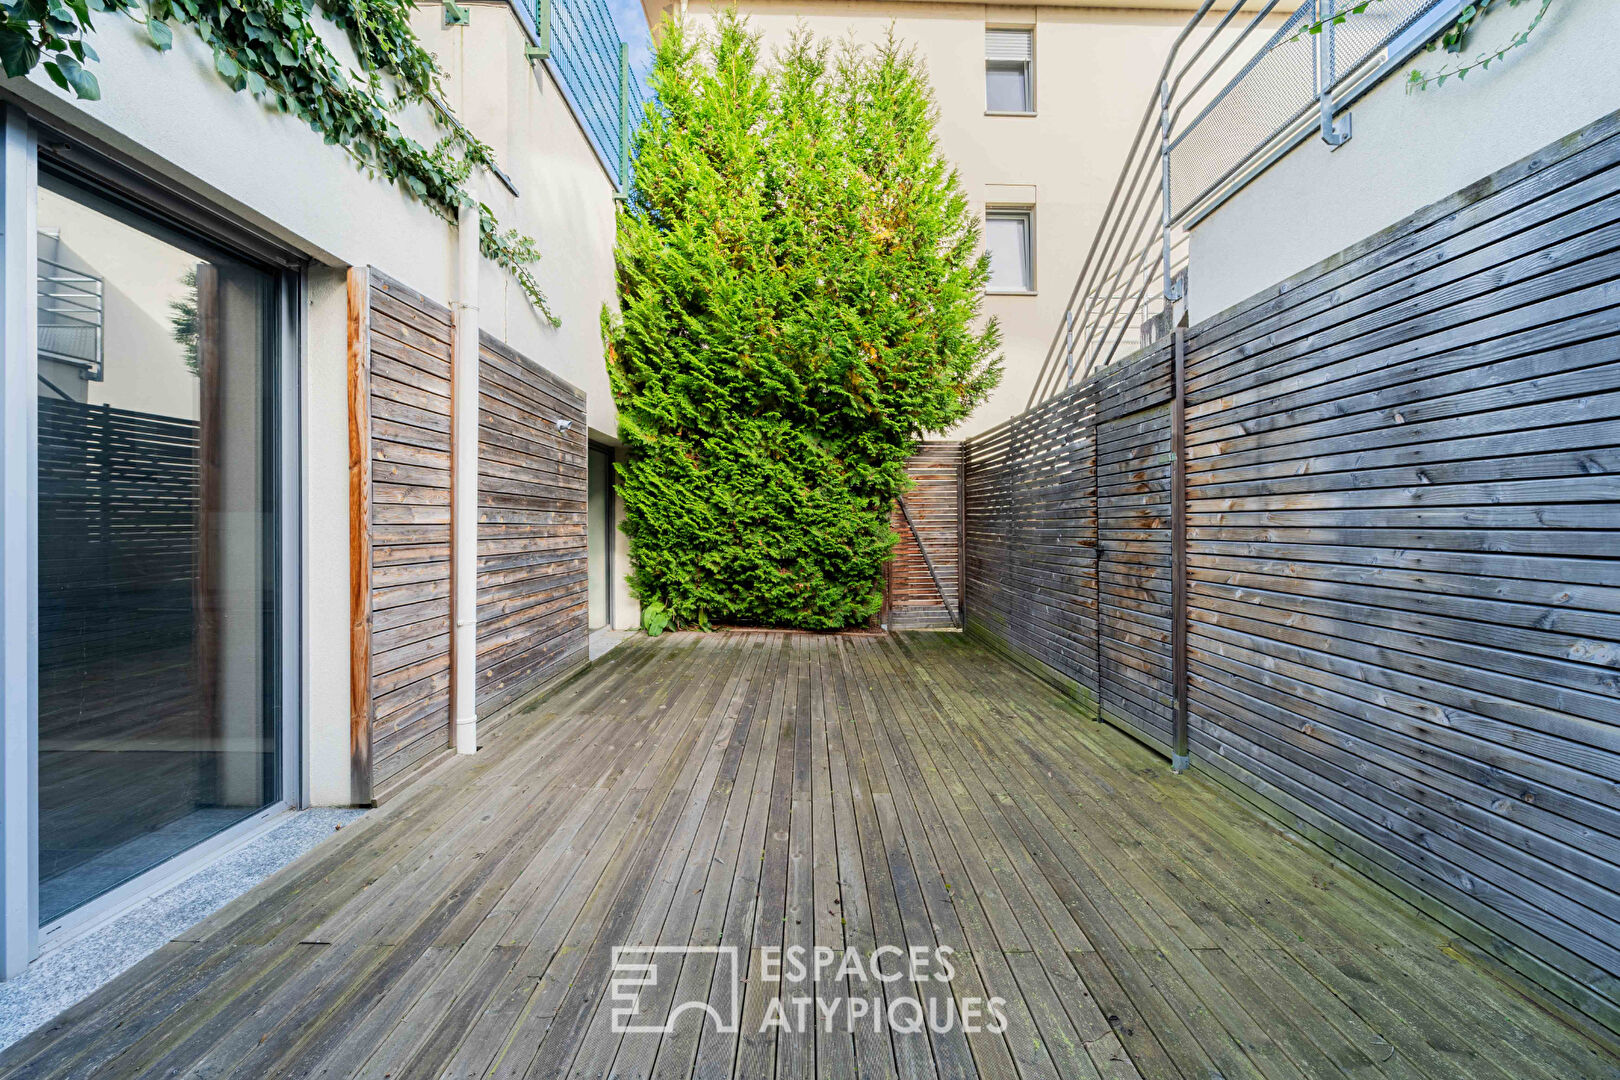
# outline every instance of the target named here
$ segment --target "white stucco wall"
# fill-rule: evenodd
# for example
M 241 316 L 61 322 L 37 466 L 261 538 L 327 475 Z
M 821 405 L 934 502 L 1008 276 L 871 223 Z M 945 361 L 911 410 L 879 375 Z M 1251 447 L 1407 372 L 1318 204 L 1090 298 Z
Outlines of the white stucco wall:
M 1432 73 L 1457 61 L 1449 55 L 1423 53 L 1352 106 L 1354 138 L 1335 152 L 1312 136 L 1198 224 L 1191 235 L 1188 310 L 1194 325 L 1620 108 L 1620 81 L 1613 58 L 1620 47 L 1620 4 L 1610 0 L 1557 0 L 1530 42 L 1488 69 L 1419 93 L 1407 92 L 1403 74 L 1413 66 Z M 1480 25 L 1464 57 L 1495 50 L 1529 21 L 1539 3 L 1502 6 Z
M 6 81 L 3 88 L 63 128 L 105 144 L 310 258 L 302 376 L 305 550 L 306 760 L 300 764 L 312 804 L 349 802 L 349 599 L 345 268 L 370 265 L 447 304 L 455 286 L 455 229 L 391 185 L 368 177 L 299 120 L 269 111 L 225 86 L 213 71 L 211 54 L 188 30 L 177 30 L 173 52 L 157 53 L 130 20 L 102 15 L 93 42 L 102 59 L 94 68 L 103 92 L 100 102 L 72 101 L 43 77 Z M 535 236 L 545 257 L 535 272 L 563 325 L 557 329 L 542 321 L 507 272 L 486 261 L 480 277 L 481 327 L 587 392 L 590 428 L 610 438 L 618 430 L 602 360 L 599 320 L 602 304 L 612 302 L 613 187 L 553 82 L 521 55 L 526 37 L 505 3 L 476 3 L 468 27 L 445 29 L 437 4 L 416 14 L 417 32 L 445 66 L 449 102 L 472 131 L 491 145 L 521 194 L 514 197 L 491 176 L 475 176 L 473 189 L 503 223 Z M 420 116 L 403 120 L 406 131 L 430 142 L 436 135 Z M 342 58 L 348 46 L 336 32 L 328 35 Z M 620 609 L 634 625 L 632 603 Z

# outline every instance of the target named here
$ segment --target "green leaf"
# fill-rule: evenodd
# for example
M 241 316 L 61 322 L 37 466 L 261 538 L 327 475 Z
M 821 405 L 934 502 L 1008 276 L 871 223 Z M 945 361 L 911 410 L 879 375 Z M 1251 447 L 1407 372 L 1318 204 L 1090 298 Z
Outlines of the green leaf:
M 70 91 L 71 87 L 59 65 L 52 61 L 45 61 L 42 66 L 49 77 L 64 91 Z
M 98 80 L 75 59 L 65 54 L 59 54 L 56 58 L 62 73 L 78 98 L 91 101 L 99 100 L 101 95 Z
M 232 57 L 222 50 L 215 50 L 215 65 L 219 74 L 226 79 L 234 81 L 240 74 L 240 68 Z
M 642 625 L 648 635 L 654 637 L 658 636 L 668 628 L 672 620 L 672 616 L 668 609 L 661 603 L 655 600 L 644 605 L 642 609 Z
M 0 63 L 8 77 L 20 77 L 27 74 L 39 61 L 40 53 L 31 36 L 20 29 L 13 29 L 12 23 L 0 27 Z
M 147 35 L 152 45 L 160 51 L 167 51 L 173 46 L 173 30 L 165 23 L 149 17 L 146 24 Z

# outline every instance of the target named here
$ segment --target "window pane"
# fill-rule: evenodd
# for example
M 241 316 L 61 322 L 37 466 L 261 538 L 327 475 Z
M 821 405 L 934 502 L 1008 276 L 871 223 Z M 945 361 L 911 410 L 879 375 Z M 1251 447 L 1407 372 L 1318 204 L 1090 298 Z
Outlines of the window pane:
M 1023 62 L 986 61 L 987 110 L 994 112 L 1032 112 L 1028 92 L 1027 64 Z
M 1033 287 L 1030 279 L 1029 234 L 1030 216 L 1024 213 L 990 213 L 986 219 L 985 242 L 992 263 L 988 287 L 990 291 L 1011 292 L 1028 291 Z
M 42 175 L 38 194 L 39 432 L 39 897 L 41 922 L 49 922 L 259 810 L 277 796 L 273 464 L 274 281 L 269 274 L 193 242 L 74 185 Z

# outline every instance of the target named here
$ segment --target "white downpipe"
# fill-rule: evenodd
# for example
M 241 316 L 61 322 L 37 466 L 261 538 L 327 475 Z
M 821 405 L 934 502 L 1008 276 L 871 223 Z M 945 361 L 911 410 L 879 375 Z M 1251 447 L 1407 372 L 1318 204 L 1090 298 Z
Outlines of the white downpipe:
M 452 571 L 451 709 L 454 720 L 454 749 L 457 754 L 476 753 L 477 616 L 476 611 L 479 358 L 478 278 L 480 269 L 479 233 L 480 219 L 478 207 L 463 207 L 459 210 L 457 296 L 453 302 L 454 338 L 452 382 L 452 465 L 451 469 Z

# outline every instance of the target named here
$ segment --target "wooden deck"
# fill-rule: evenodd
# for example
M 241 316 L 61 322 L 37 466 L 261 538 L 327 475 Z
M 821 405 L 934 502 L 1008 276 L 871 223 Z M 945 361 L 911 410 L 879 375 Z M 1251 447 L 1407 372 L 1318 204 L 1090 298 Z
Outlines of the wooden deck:
M 727 1077 L 1246 1078 L 1361 1077 L 1533 1080 L 1620 1076 L 1616 1060 L 1452 952 L 1440 928 L 1194 776 L 1171 777 L 1162 759 L 1112 729 L 1086 720 L 1047 687 L 960 636 L 681 635 L 636 640 L 490 735 L 477 758 L 452 760 L 0 1058 L 0 1076 Z M 739 1034 L 688 1011 L 669 1033 L 614 1033 L 613 945 L 736 945 L 745 967 Z M 852 948 L 950 946 L 954 981 L 820 982 L 815 996 L 837 1002 L 833 1024 L 760 1028 L 769 1001 L 808 993 L 762 971 L 762 945 Z M 900 1032 L 867 1019 L 846 1030 L 850 999 L 876 1010 L 911 997 L 933 1006 L 1002 996 L 1007 1030 Z M 673 1000 L 712 1001 L 726 1013 L 726 954 L 660 955 L 635 1021 L 660 1023 Z

